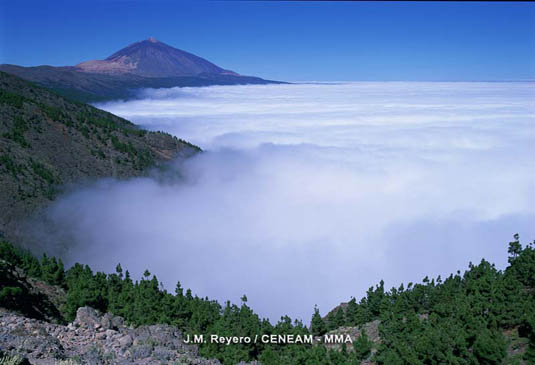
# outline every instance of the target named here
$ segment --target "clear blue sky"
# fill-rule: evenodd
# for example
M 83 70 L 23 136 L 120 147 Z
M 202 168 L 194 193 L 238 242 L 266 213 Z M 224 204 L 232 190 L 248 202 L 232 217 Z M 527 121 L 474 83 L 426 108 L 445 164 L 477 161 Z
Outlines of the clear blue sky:
M 72 65 L 85 60 L 104 58 L 128 44 L 152 36 L 168 44 L 201 56 L 221 66 L 241 73 L 282 80 L 503 80 L 535 79 L 535 4 L 490 2 L 459 3 L 439 2 L 421 3 L 355 2 L 197 1 L 131 1 L 127 0 L 85 1 L 50 1 L 0 0 L 0 62 L 24 65 Z

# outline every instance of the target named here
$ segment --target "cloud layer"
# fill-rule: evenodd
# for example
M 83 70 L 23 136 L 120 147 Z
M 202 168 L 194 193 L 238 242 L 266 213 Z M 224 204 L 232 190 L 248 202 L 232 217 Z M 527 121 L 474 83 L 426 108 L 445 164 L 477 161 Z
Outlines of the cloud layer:
M 518 231 L 526 240 L 535 238 L 535 148 L 534 85 L 529 83 L 409 83 L 393 82 L 247 86 L 222 86 L 144 91 L 142 100 L 104 104 L 99 106 L 151 129 L 164 130 L 201 146 L 206 152 L 174 168 L 181 170 L 182 180 L 143 178 L 120 182 L 109 179 L 61 197 L 48 213 L 57 230 L 73 239 L 76 247 L 67 253 L 67 262 L 82 261 L 100 270 L 112 271 L 118 262 L 138 276 L 147 267 L 171 290 L 178 280 L 201 296 L 236 301 L 245 292 L 254 310 L 275 320 L 285 313 L 308 321 L 315 303 L 324 313 L 352 296 L 360 298 L 368 287 L 383 279 L 389 287 L 410 281 L 419 281 L 426 275 L 448 274 L 484 257 L 504 268 L 508 241 Z

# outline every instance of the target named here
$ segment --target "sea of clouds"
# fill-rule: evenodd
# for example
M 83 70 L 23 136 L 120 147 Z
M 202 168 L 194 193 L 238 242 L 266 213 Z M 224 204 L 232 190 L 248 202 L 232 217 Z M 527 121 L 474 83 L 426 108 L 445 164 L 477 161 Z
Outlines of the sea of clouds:
M 236 302 L 246 293 L 251 307 L 261 315 L 275 320 L 285 314 L 308 321 L 316 303 L 323 314 L 354 295 L 358 300 L 369 287 L 384 279 L 387 287 L 466 269 L 469 262 L 479 262 L 483 257 L 503 268 L 507 261 L 507 244 L 518 231 L 524 241 L 535 239 L 535 91 L 533 83 L 450 83 L 360 82 L 160 89 L 143 91 L 141 100 L 103 104 L 98 106 L 150 129 L 166 131 L 200 146 L 205 152 L 175 167 L 181 178 L 146 177 L 124 181 L 104 180 L 61 197 L 48 212 L 48 220 L 77 244 L 65 256 L 68 264 L 79 261 L 110 273 L 119 262 L 138 278 L 146 267 L 172 292 L 177 280 L 200 296 Z

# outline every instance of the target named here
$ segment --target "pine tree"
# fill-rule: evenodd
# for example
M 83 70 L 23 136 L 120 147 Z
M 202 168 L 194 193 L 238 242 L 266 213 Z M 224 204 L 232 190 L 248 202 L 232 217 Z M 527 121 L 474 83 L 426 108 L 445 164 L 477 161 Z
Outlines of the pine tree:
M 319 312 L 319 310 L 317 306 L 315 306 L 314 311 L 311 322 L 311 333 L 315 336 L 320 336 L 326 333 L 327 332 L 327 328 L 325 322 L 322 318 Z
M 473 352 L 475 356 L 480 364 L 500 364 L 506 355 L 506 343 L 501 333 L 497 331 L 491 331 L 487 329 L 483 329 L 477 336 L 473 346 Z
M 357 325 L 358 304 L 357 305 L 356 300 L 353 296 L 350 301 L 348 303 L 345 313 L 345 326 L 353 326 Z
M 369 339 L 364 329 L 363 328 L 360 335 L 353 344 L 354 349 L 356 356 L 358 360 L 364 360 L 369 357 L 371 353 L 372 345 L 373 344 Z
M 340 306 L 336 312 L 335 316 L 334 317 L 334 322 L 335 328 L 338 328 L 344 326 L 345 322 L 345 314 L 342 308 Z
M 508 251 L 509 255 L 508 261 L 511 265 L 513 263 L 515 259 L 519 256 L 522 250 L 522 247 L 519 241 L 519 237 L 518 233 L 514 235 L 514 241 L 510 242 L 509 245 Z

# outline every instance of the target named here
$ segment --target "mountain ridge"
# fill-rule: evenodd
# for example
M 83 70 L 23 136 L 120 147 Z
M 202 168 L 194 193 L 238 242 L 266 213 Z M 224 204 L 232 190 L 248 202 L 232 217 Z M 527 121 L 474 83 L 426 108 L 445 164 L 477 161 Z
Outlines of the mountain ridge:
M 20 237 L 24 230 L 22 222 L 39 208 L 47 205 L 57 194 L 63 185 L 103 177 L 126 178 L 145 174 L 147 168 L 160 165 L 174 158 L 186 158 L 198 152 L 199 148 L 168 134 L 143 130 L 127 120 L 85 104 L 68 100 L 48 90 L 6 73 L 0 72 L 0 185 L 0 237 L 11 238 Z
M 133 43 L 125 47 L 103 60 L 92 60 L 83 62 L 73 67 L 83 72 L 98 73 L 130 73 L 142 76 L 153 77 L 195 76 L 201 74 L 227 74 L 237 76 L 241 76 L 233 71 L 226 70 L 210 62 L 203 58 L 182 50 L 172 47 L 151 37 L 148 39 Z
M 6 72 L 51 89 L 64 96 L 81 102 L 99 102 L 120 99 L 130 99 L 135 98 L 139 89 L 150 88 L 195 87 L 217 85 L 270 84 L 279 84 L 285 82 L 263 79 L 258 77 L 241 75 L 233 71 L 224 69 L 203 58 L 168 45 L 152 38 L 133 43 L 102 60 L 93 60 L 82 62 L 73 66 L 52 66 L 44 65 L 27 67 L 9 64 L 0 64 L 0 71 Z

